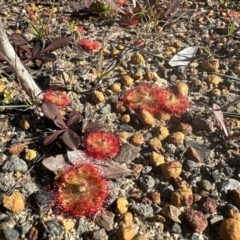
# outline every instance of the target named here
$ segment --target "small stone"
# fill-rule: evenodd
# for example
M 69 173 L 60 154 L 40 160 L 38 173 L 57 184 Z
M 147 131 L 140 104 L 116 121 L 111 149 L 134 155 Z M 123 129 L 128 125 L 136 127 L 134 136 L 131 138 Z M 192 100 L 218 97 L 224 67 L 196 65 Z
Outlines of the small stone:
M 119 197 L 116 201 L 116 205 L 115 212 L 118 214 L 122 214 L 126 213 L 128 209 L 128 204 L 129 206 L 127 199 L 123 197 Z
M 168 51 L 172 53 L 176 53 L 176 48 L 171 46 L 170 47 L 166 47 L 165 51 Z
M 156 167 L 161 165 L 161 164 L 165 163 L 164 158 L 164 156 L 155 152 L 152 152 L 150 156 L 150 160 L 149 158 L 150 164 L 151 164 Z
M 63 227 L 56 219 L 53 219 L 46 222 L 44 222 L 44 226 L 42 231 L 43 239 L 61 239 L 61 237 L 63 233 L 64 232 Z
M 139 184 L 143 191 L 148 192 L 150 192 L 154 186 L 155 185 L 155 181 L 154 178 L 148 175 L 143 175 L 145 176 L 141 176 L 138 180 Z
M 122 140 L 127 140 L 128 136 L 129 138 L 129 133 L 124 131 L 119 131 L 117 134 L 119 138 L 124 139 Z
M 135 237 L 137 233 L 137 229 L 134 227 L 120 227 L 117 232 L 117 234 L 118 240 L 131 240 Z
M 232 178 L 228 179 L 227 179 L 223 181 L 220 187 L 220 192 L 222 192 L 226 193 L 230 190 L 235 190 L 239 188 L 240 188 L 240 182 L 235 179 L 230 179 Z
M 169 135 L 167 141 L 168 139 L 168 143 L 179 145 L 177 144 L 183 144 L 185 136 L 182 132 L 176 132 L 174 133 Z
M 74 228 L 75 224 L 73 220 L 71 219 L 62 219 L 61 221 L 63 226 L 66 232 L 67 231 L 68 231 Z
M 143 57 L 140 53 L 134 53 L 131 57 L 130 61 L 131 63 L 136 65 L 140 65 L 144 66 L 145 65 L 145 61 Z
M 141 133 L 137 133 L 133 135 L 131 139 L 131 141 L 134 145 L 138 146 L 143 144 L 145 140 L 142 134 Z
M 199 151 L 195 148 L 190 146 L 186 149 L 186 150 L 185 154 L 189 160 L 191 160 L 197 163 L 198 163 L 202 162 L 202 158 Z
M 120 52 L 118 49 L 113 49 L 111 52 L 111 56 L 113 57 L 117 57 Z
M 30 149 L 26 149 L 25 152 L 25 160 L 30 161 L 31 161 L 36 158 L 37 154 L 35 150 Z
M 25 118 L 24 118 L 20 120 L 20 127 L 21 125 L 22 129 L 27 130 L 29 129 L 31 125 L 30 126 L 30 122 L 29 119 Z
M 210 191 L 212 189 L 212 185 L 211 185 L 210 181 L 204 179 L 200 181 L 200 186 L 203 190 Z
M 135 236 L 132 240 L 148 240 L 147 236 L 145 235 L 141 235 L 143 234 Z
M 18 231 L 14 229 L 7 228 L 3 228 L 5 229 L 2 229 L 2 236 L 4 240 L 17 240 L 19 239 L 19 235 L 20 235 Z
M 150 147 L 151 146 L 154 150 L 158 151 L 162 149 L 162 145 L 161 141 L 157 138 L 156 137 L 151 139 L 150 139 L 148 143 Z
M 167 127 L 164 126 L 160 126 L 157 131 L 157 136 L 156 137 L 161 141 L 165 140 L 169 135 L 169 131 Z
M 157 114 L 156 112 L 154 116 L 159 120 L 164 121 L 169 121 L 171 118 L 171 114 L 163 110 L 158 111 Z
M 149 127 L 153 127 L 155 123 L 155 120 L 152 114 L 145 110 L 140 110 L 139 115 L 139 119 L 144 126 Z
M 109 114 L 111 111 L 111 105 L 110 104 L 106 104 L 106 105 L 102 107 L 99 111 L 101 114 Z
M 235 219 L 231 218 L 226 218 L 228 219 L 223 220 L 219 228 L 218 233 L 221 239 L 224 240 L 239 240 L 240 226 L 240 220 Z
M 190 124 L 184 123 L 179 123 L 179 125 L 177 127 L 177 131 L 179 131 L 183 133 L 185 134 L 183 135 L 187 135 L 187 136 L 192 134 L 192 126 Z
M 119 44 L 117 47 L 119 50 L 123 50 L 125 48 L 124 45 Z
M 115 93 L 121 92 L 121 85 L 119 83 L 116 83 L 112 84 L 110 88 L 112 90 L 110 91 L 117 92 Z
M 125 212 L 122 217 L 121 220 L 120 225 L 125 227 L 132 226 L 133 216 L 131 212 Z
M 135 129 L 131 126 L 127 124 L 122 124 L 119 126 L 121 130 L 128 132 L 133 132 L 134 130 Z
M 185 82 L 181 82 L 181 81 L 177 83 L 175 87 L 176 92 L 182 94 L 180 95 L 187 96 L 188 94 L 189 88 L 187 84 Z
M 105 101 L 105 98 L 103 93 L 99 91 L 93 91 L 92 95 L 92 99 L 95 103 L 99 103 Z
M 150 199 L 151 199 L 154 204 L 160 204 L 161 202 L 161 197 L 159 192 L 150 192 L 148 195 Z
M 134 81 L 133 80 L 129 75 L 126 75 L 122 76 L 122 77 L 121 81 L 122 85 L 129 87 L 131 87 L 132 86 Z
M 155 73 L 151 71 L 147 71 L 144 76 L 144 78 L 148 81 L 152 81 L 154 79 L 155 75 Z
M 216 213 L 217 205 L 216 201 L 207 196 L 205 196 L 199 201 L 198 205 L 200 210 L 204 212 L 204 213 L 208 213 L 212 214 Z
M 193 194 L 191 189 L 189 188 L 180 188 L 176 190 L 171 194 L 171 202 L 174 206 L 178 207 L 185 206 L 189 206 L 193 204 Z
M 183 167 L 185 171 L 190 171 L 188 172 L 194 173 L 199 172 L 201 166 L 197 163 L 193 161 L 189 160 L 186 159 L 184 162 Z
M 218 72 L 219 66 L 219 60 L 217 59 L 211 58 L 209 59 L 205 62 L 202 63 L 201 66 L 204 70 L 212 72 Z
M 130 115 L 129 114 L 125 114 L 121 117 L 121 121 L 124 123 L 129 123 L 131 119 Z
M 16 172 L 25 173 L 27 171 L 28 167 L 25 161 L 19 158 L 18 156 L 14 155 L 12 156 L 7 160 L 2 168 L 3 170 L 12 172 Z
M 105 230 L 106 229 L 101 228 L 101 229 L 93 231 L 92 236 L 93 240 L 108 240 L 109 238 Z
M 34 194 L 34 199 L 36 203 L 38 206 L 42 206 L 46 205 L 51 204 L 52 198 L 53 197 L 51 193 L 47 191 L 40 189 Z
M 25 206 L 23 197 L 21 193 L 19 192 L 15 192 L 8 196 L 4 196 L 3 201 L 3 206 L 7 209 L 14 213 L 20 213 L 24 210 Z
M 239 209 L 240 207 L 240 188 L 236 188 L 238 189 L 233 190 L 233 200 L 235 204 Z
M 227 217 L 232 218 L 238 220 L 240 220 L 240 212 L 239 214 L 238 209 L 229 209 L 227 213 Z
M 176 207 L 172 205 L 165 205 L 162 209 L 162 215 L 176 223 L 181 223 L 181 220 L 179 218 L 181 214 L 180 210 Z
M 222 78 L 217 75 L 213 75 L 215 74 L 211 75 L 208 75 L 207 81 L 208 79 L 208 83 L 213 84 L 215 86 L 217 86 L 221 81 L 222 83 Z
M 234 63 L 233 72 L 236 74 L 240 74 L 240 63 L 236 63 L 235 65 Z
M 170 178 L 176 179 L 181 174 L 182 168 L 182 164 L 178 161 L 173 161 L 169 162 L 161 164 L 161 169 L 163 173 L 165 178 L 168 179 L 172 179 Z
M 143 79 L 143 75 L 141 71 L 136 71 L 138 72 L 134 73 L 133 78 L 137 81 L 139 81 Z
M 206 228 L 208 225 L 207 219 L 206 218 L 204 214 L 200 211 L 195 210 L 191 209 L 188 209 L 185 213 L 184 215 L 187 222 L 189 226 L 190 227 L 196 232 L 203 232 Z
M 221 94 L 221 90 L 217 88 L 215 88 L 211 91 L 211 95 L 214 96 L 220 96 Z
M 95 223 L 97 224 L 101 227 L 103 227 L 106 231 L 110 231 L 113 230 L 115 221 L 115 214 L 112 212 L 105 210 L 107 209 L 103 209 L 99 211 L 98 212 L 95 216 Z
M 181 227 L 178 223 L 174 223 L 172 226 L 171 231 L 174 233 L 181 234 L 182 232 Z

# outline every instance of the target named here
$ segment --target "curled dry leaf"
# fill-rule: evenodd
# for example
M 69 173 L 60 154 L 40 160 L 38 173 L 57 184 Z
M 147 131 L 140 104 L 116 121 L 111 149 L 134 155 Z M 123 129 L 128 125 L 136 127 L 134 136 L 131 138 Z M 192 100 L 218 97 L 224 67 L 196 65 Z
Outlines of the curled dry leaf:
M 191 61 L 192 59 L 195 55 L 198 49 L 198 46 L 192 46 L 194 47 L 189 47 L 184 49 L 176 54 L 169 62 L 169 65 L 173 67 L 178 66 L 188 65 Z

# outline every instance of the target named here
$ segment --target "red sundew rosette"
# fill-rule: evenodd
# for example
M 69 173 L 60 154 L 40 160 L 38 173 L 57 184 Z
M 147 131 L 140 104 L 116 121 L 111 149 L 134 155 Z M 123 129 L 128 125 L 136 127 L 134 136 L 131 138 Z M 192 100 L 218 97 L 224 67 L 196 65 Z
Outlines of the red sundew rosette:
M 43 97 L 43 101 L 49 101 L 53 103 L 57 106 L 62 107 L 67 107 L 70 103 L 68 96 L 67 97 L 66 92 L 62 92 L 58 91 L 49 90 L 45 92 Z
M 91 164 L 83 164 L 78 166 L 69 168 L 65 170 L 57 181 L 56 187 L 56 191 L 54 203 L 58 208 L 60 213 L 64 215 L 79 218 L 83 216 L 87 216 L 92 215 L 99 211 L 103 206 L 108 194 L 108 183 L 101 174 L 98 168 Z
M 162 106 L 162 101 L 160 97 L 159 96 L 160 94 L 159 89 L 153 87 L 149 85 L 142 85 L 127 91 L 126 92 L 124 96 L 124 101 L 127 106 L 129 106 L 136 111 L 143 110 L 145 110 L 153 114 L 157 113 L 159 111 L 161 104 Z
M 87 50 L 96 51 L 100 49 L 101 47 L 101 43 L 97 41 L 90 40 L 84 39 L 82 39 L 78 41 L 78 45 L 79 45 L 85 49 Z
M 94 131 L 96 132 L 92 132 L 87 135 L 85 140 L 85 144 L 86 152 L 85 150 L 86 155 L 94 159 L 103 160 L 111 158 L 116 156 L 120 150 L 120 142 L 118 137 L 114 134 L 108 132 L 102 131 Z
M 159 97 L 161 100 L 163 110 L 164 109 L 168 111 L 169 113 L 174 114 L 180 114 L 185 113 L 188 107 L 188 98 L 180 94 L 176 94 L 170 89 L 159 89 Z

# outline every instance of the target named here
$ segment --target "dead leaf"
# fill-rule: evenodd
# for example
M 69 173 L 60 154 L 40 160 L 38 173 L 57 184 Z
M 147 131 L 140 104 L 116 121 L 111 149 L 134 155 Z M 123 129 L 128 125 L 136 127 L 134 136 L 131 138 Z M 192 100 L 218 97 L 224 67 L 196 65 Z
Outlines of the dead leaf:
M 173 67 L 178 66 L 188 65 L 191 61 L 192 59 L 195 55 L 198 49 L 198 46 L 192 46 L 194 47 L 190 47 L 186 48 L 179 52 L 174 56 L 172 58 L 169 62 L 169 65 Z

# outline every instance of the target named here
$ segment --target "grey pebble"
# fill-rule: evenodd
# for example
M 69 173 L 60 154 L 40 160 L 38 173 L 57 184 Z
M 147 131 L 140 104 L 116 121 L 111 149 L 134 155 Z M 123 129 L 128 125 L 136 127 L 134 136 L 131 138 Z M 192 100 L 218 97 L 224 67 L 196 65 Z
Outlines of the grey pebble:
M 106 104 L 105 106 L 101 108 L 99 112 L 102 114 L 105 114 L 110 113 L 111 109 L 111 105 L 110 104 Z
M 145 175 L 147 176 L 143 176 L 138 179 L 139 184 L 143 191 L 148 192 L 154 187 L 155 183 L 155 182 L 154 178 L 149 175 Z
M 148 174 L 147 173 L 151 172 L 152 168 L 152 166 L 144 166 L 142 170 L 143 175 L 144 174 Z
M 181 234 L 182 230 L 181 231 L 181 227 L 178 223 L 174 223 L 172 226 L 171 231 L 174 233 Z
M 152 206 L 151 206 L 147 204 L 139 203 L 140 204 L 135 204 L 131 206 L 139 213 L 137 214 L 139 214 L 147 218 L 148 217 L 153 217 L 154 215 L 153 209 Z
M 19 238 L 19 232 L 17 230 L 8 228 L 4 228 L 6 229 L 2 229 L 3 240 L 18 240 Z
M 23 187 L 22 191 L 24 195 L 29 196 L 35 192 L 36 192 L 38 188 L 37 188 L 36 184 L 32 182 L 27 182 L 29 183 L 23 183 L 22 186 Z
M 194 233 L 191 237 L 190 240 L 204 240 L 204 239 L 202 235 L 198 235 Z
M 221 215 L 215 215 L 209 219 L 209 223 L 213 226 L 217 225 L 222 221 L 224 217 Z
M 25 131 L 21 131 L 21 132 L 16 134 L 16 136 L 14 136 L 11 140 L 11 144 L 19 143 L 23 141 L 23 140 L 26 136 L 26 135 Z
M 95 230 L 92 235 L 93 240 L 107 240 L 109 239 L 107 234 L 105 230 L 106 229 L 101 228 L 103 229 Z
M 46 222 L 45 223 L 45 227 L 43 229 L 42 234 L 43 239 L 59 240 L 61 236 L 63 233 L 63 228 L 62 226 L 57 220 L 53 219 L 51 220 L 50 220 Z
M 21 159 L 16 155 L 12 155 L 5 163 L 3 167 L 1 168 L 5 171 L 14 172 L 20 172 L 25 173 L 27 171 L 28 167 L 25 161 Z
M 183 168 L 184 170 L 196 173 L 197 172 L 200 170 L 200 165 L 197 163 L 193 161 L 189 160 L 185 160 L 183 164 Z
M 222 192 L 226 193 L 230 190 L 234 190 L 240 188 L 240 182 L 234 179 L 227 179 L 223 181 L 220 187 L 220 192 Z
M 121 124 L 120 127 L 121 130 L 128 132 L 133 132 L 134 130 L 135 129 L 131 126 L 127 124 Z
M 200 185 L 201 189 L 208 191 L 210 191 L 212 187 L 211 183 L 207 180 L 202 180 L 201 182 L 200 180 Z
M 15 177 L 14 179 L 13 173 L 0 173 L 0 190 L 2 191 L 6 191 L 13 187 L 14 186 L 16 182 L 15 181 Z
M 40 206 L 47 205 L 51 203 L 52 198 L 52 194 L 50 192 L 43 190 L 39 189 L 34 195 L 35 200 L 37 205 Z

